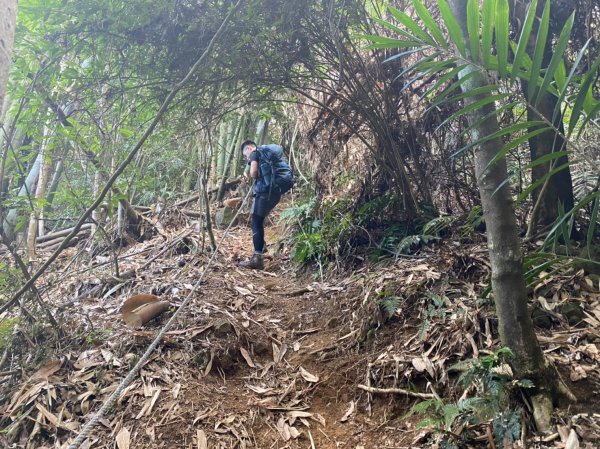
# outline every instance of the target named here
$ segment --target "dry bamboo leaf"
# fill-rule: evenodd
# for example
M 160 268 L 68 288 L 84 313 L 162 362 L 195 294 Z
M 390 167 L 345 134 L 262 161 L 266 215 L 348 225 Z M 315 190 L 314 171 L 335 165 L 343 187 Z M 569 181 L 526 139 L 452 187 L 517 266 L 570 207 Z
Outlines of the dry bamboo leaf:
M 301 375 L 306 381 L 311 383 L 315 383 L 319 381 L 319 377 L 312 374 L 302 367 L 300 367 L 299 370 Z
M 145 400 L 145 401 L 143 406 L 139 413 L 137 414 L 135 418 L 136 420 L 141 418 L 141 417 L 145 415 L 146 411 L 148 408 L 150 404 L 150 399 Z
M 247 384 L 246 387 L 258 394 L 276 393 L 275 392 L 273 388 L 264 388 L 259 386 L 255 386 Z
M 206 367 L 203 374 L 204 374 L 204 377 L 208 376 L 212 368 L 213 363 L 214 359 L 214 354 L 215 356 L 214 350 L 211 350 L 211 356 L 209 362 Z
M 155 426 L 150 426 L 152 427 L 146 428 L 145 432 L 153 443 L 155 442 L 156 438 L 155 432 L 156 430 Z
M 289 426 L 289 429 L 291 436 L 292 439 L 297 439 L 301 435 L 301 431 L 300 431 L 296 428 L 292 426 Z
M 564 425 L 557 425 L 557 432 L 560 438 L 562 443 L 566 443 L 567 440 L 569 435 L 570 429 L 568 426 Z
M 43 404 L 37 403 L 36 402 L 36 407 L 43 415 L 55 428 L 59 427 L 59 419 L 42 405 Z
M 61 364 L 62 364 L 60 360 L 50 360 L 47 362 L 30 377 L 30 380 L 44 380 L 53 374 L 60 370 Z
M 326 422 L 323 416 L 317 413 L 313 415 L 312 419 L 318 422 L 324 427 L 326 427 Z
M 287 416 L 291 418 L 300 418 L 301 421 L 303 417 L 304 418 L 309 418 L 314 420 L 318 422 L 324 426 L 325 428 L 326 423 L 325 419 L 319 414 L 316 414 L 309 412 L 297 410 L 293 410 L 286 413 Z
M 236 286 L 234 287 L 237 292 L 244 296 L 252 296 L 252 292 L 245 288 Z
M 575 382 L 588 377 L 586 372 L 584 368 L 578 365 L 573 367 L 573 371 L 570 373 L 570 377 L 571 381 Z
M 291 438 L 291 433 L 289 429 L 289 426 L 285 421 L 283 417 L 280 417 L 278 421 L 276 426 L 277 430 L 282 438 L 285 442 L 289 441 Z
M 578 436 L 574 429 L 571 429 L 569 436 L 565 445 L 565 449 L 579 449 L 580 445 L 579 441 Z
M 206 435 L 204 431 L 200 429 L 197 429 L 197 445 L 198 449 L 208 449 L 208 444 Z
M 130 433 L 127 428 L 123 427 L 116 437 L 116 442 L 118 449 L 129 449 L 130 447 Z
M 177 399 L 182 386 L 181 383 L 176 383 L 173 388 L 172 391 L 172 395 L 174 399 Z
M 419 372 L 424 372 L 426 369 L 425 363 L 422 358 L 413 358 L 412 360 L 412 364 L 415 369 Z
M 211 409 L 213 410 L 206 410 L 202 412 L 198 412 L 194 420 L 193 421 L 192 425 L 195 425 L 198 421 L 202 421 L 210 417 L 213 417 L 217 415 L 217 413 L 215 409 Z
M 350 401 L 348 410 L 346 411 L 344 415 L 340 420 L 342 422 L 346 422 L 354 413 L 356 409 L 356 404 L 354 401 Z
M 28 437 L 29 440 L 33 440 L 35 436 L 39 433 L 42 427 L 43 423 L 43 413 L 39 412 L 36 419 L 35 420 L 35 424 Z
M 148 416 L 150 415 L 154 406 L 157 401 L 161 391 L 161 388 L 157 388 L 151 401 L 147 411 L 146 411 L 145 415 Z
M 252 368 L 256 368 L 256 366 L 253 361 L 249 353 L 245 348 L 241 347 L 240 346 L 240 351 L 244 359 L 248 365 Z
M 17 392 L 13 398 L 9 407 L 6 413 L 11 414 L 23 405 L 30 402 L 35 397 L 40 393 L 43 388 L 48 383 L 44 382 L 39 382 L 30 388 L 24 393 L 21 392 L 29 385 L 26 382 L 21 389 Z

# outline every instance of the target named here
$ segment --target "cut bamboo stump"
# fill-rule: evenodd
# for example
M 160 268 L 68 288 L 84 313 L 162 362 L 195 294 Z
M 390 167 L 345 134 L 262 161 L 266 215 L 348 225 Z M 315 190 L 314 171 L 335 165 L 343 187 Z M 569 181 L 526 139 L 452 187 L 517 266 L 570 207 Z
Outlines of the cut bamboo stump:
M 159 296 L 148 294 L 139 294 L 133 296 L 124 302 L 121 311 L 124 322 L 130 327 L 134 329 L 138 329 L 152 319 L 164 312 L 170 307 L 170 303 L 168 301 L 160 300 Z

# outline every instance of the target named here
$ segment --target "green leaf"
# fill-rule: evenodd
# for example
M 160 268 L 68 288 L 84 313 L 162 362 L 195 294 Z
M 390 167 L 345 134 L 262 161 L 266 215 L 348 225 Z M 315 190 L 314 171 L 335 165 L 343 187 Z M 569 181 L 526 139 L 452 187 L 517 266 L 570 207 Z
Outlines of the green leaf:
M 569 219 L 571 215 L 573 215 L 578 211 L 582 209 L 586 206 L 598 196 L 599 192 L 593 192 L 588 195 L 577 203 L 574 208 L 569 211 L 560 218 L 554 225 L 549 232 L 545 240 L 548 240 L 556 231 L 560 227 Z
M 375 17 L 372 19 L 377 23 L 397 33 L 401 36 L 408 41 L 411 41 L 418 42 L 418 40 L 415 36 L 408 33 L 404 30 L 389 22 L 379 18 Z
M 529 8 L 528 9 L 524 24 L 521 30 L 521 32 L 515 53 L 511 74 L 511 78 L 514 80 L 518 71 L 522 68 L 523 58 L 526 53 L 526 49 L 529 41 L 537 7 L 537 0 L 533 0 Z
M 541 87 L 540 87 L 536 102 L 536 107 L 539 103 L 539 102 L 547 93 L 546 91 L 550 83 L 555 78 L 555 73 L 560 63 L 563 62 L 564 53 L 568 45 L 574 20 L 574 11 L 565 24 L 561 32 L 557 42 L 554 48 L 552 57 L 545 74 Z
M 552 122 L 555 123 L 557 117 L 561 107 L 563 101 L 567 93 L 568 87 L 570 84 L 572 79 L 576 72 L 588 46 L 591 40 L 590 38 L 584 45 L 578 54 L 574 62 L 570 72 L 568 76 L 562 85 L 563 86 L 559 86 L 560 90 L 560 94 L 556 105 L 553 113 Z
M 597 102 L 595 106 L 593 108 L 589 113 L 586 113 L 586 116 L 580 127 L 579 131 L 577 135 L 577 139 L 579 139 L 587 124 L 590 120 L 594 119 L 596 115 L 600 112 L 600 102 Z
M 568 155 L 568 151 L 563 151 L 547 154 L 536 159 L 532 162 L 523 167 L 518 170 L 513 171 L 495 190 L 492 195 L 494 195 L 506 185 L 517 174 L 521 172 L 525 172 L 534 167 L 559 158 Z M 536 130 L 522 137 L 530 138 L 533 133 L 540 131 L 546 131 L 544 130 Z M 490 161 L 489 167 L 492 163 Z
M 558 91 L 561 92 L 566 86 L 566 67 L 564 63 L 564 61 L 560 61 L 560 63 L 558 66 L 554 77 Z
M 469 124 L 469 125 L 466 129 L 462 131 L 460 136 L 463 137 L 470 134 L 474 129 L 478 127 L 484 122 L 491 117 L 495 115 L 498 116 L 502 113 L 507 110 L 512 110 L 516 106 L 520 104 L 520 103 L 516 101 L 514 102 L 506 103 L 499 108 L 485 115 L 479 119 L 475 122 Z
M 494 31 L 494 18 L 496 6 L 496 0 L 484 0 L 483 3 L 482 26 L 482 46 L 481 50 L 483 59 L 484 66 L 487 67 L 489 63 L 490 57 L 492 54 L 492 43 Z
M 423 78 L 427 75 L 425 72 L 422 72 L 417 75 L 405 83 L 401 89 L 400 92 L 401 93 L 412 86 L 413 84 Z
M 386 58 L 383 62 L 385 63 L 401 58 L 405 56 L 408 56 L 415 53 L 421 52 L 422 50 L 421 48 L 417 48 L 415 49 L 407 50 L 389 57 L 390 58 Z
M 419 60 L 414 63 L 408 67 L 404 69 L 401 73 L 394 78 L 394 81 L 402 77 L 407 73 L 411 72 L 414 68 L 418 68 L 422 65 L 426 63 L 435 59 L 439 55 L 438 53 L 434 53 Z
M 412 0 L 413 5 L 417 13 L 429 32 L 433 37 L 437 44 L 446 50 L 448 48 L 448 44 L 445 38 L 440 29 L 426 8 L 421 0 Z
M 438 399 L 427 399 L 427 400 L 419 402 L 412 406 L 409 410 L 402 418 L 408 418 L 416 414 L 422 414 L 426 412 L 430 408 L 436 409 L 441 406 L 443 406 L 443 402 Z
M 438 79 L 431 88 L 426 91 L 420 98 L 420 100 L 436 92 L 440 88 L 447 82 L 451 79 L 458 75 L 459 72 L 467 66 L 465 64 L 460 66 L 456 67 L 451 70 L 447 73 Z
M 592 85 L 592 82 L 595 81 L 597 75 L 596 73 L 600 65 L 600 58 L 597 58 L 590 69 L 585 75 L 582 83 L 579 89 L 572 111 L 569 124 L 569 135 L 571 134 L 581 114 L 585 100 Z
M 462 85 L 466 83 L 478 73 L 474 71 L 462 77 L 457 81 L 452 83 L 442 92 L 438 95 L 435 102 L 430 105 L 425 112 L 427 112 L 433 108 L 438 106 L 446 101 L 448 96 L 453 92 L 458 89 L 460 89 Z
M 473 111 L 481 108 L 489 104 L 507 97 L 510 94 L 503 94 L 489 95 L 475 102 L 463 107 L 458 111 L 452 114 L 451 116 L 444 120 L 440 126 L 444 125 L 463 115 L 468 114 Z M 477 93 L 472 93 L 476 91 L 474 91 L 467 94 L 472 95 L 477 95 Z
M 497 53 L 499 74 L 501 79 L 505 79 L 507 72 L 507 67 L 508 47 L 509 41 L 508 37 L 509 27 L 509 13 L 508 0 L 498 0 L 496 6 L 496 24 L 495 28 Z
M 359 35 L 363 38 L 374 43 L 367 47 L 368 49 L 387 48 L 401 48 L 410 47 L 414 46 L 414 42 L 410 42 L 392 38 L 373 35 Z
M 530 193 L 538 187 L 544 184 L 547 179 L 557 173 L 565 169 L 575 162 L 570 161 L 559 166 L 553 169 L 547 173 L 545 175 L 529 186 L 520 194 L 516 201 L 518 204 L 528 197 Z
M 463 35 L 462 30 L 446 1 L 447 0 L 437 0 L 438 7 L 449 33 L 451 40 L 453 41 L 461 55 L 466 57 L 465 39 Z
M 476 140 L 463 147 L 456 152 L 451 155 L 451 157 L 455 157 L 472 148 L 476 146 L 494 139 L 516 132 L 526 129 L 537 124 L 542 124 L 545 122 L 526 122 L 524 123 L 518 123 L 508 127 L 503 128 L 493 133 Z
M 467 30 L 468 30 L 471 59 L 477 63 L 479 59 L 480 25 L 480 21 L 479 0 L 468 0 L 467 7 Z
M 536 94 L 539 77 L 545 49 L 549 26 L 550 14 L 550 7 L 551 1 L 547 0 L 543 12 L 541 21 L 536 38 L 535 48 L 530 76 L 528 82 L 529 82 L 528 89 L 528 101 L 530 104 L 534 104 L 534 98 Z
M 412 32 L 415 37 L 419 38 L 422 42 L 430 45 L 435 46 L 436 44 L 433 38 L 426 32 L 404 12 L 397 9 L 392 6 L 388 6 L 388 9 L 394 18 Z
M 541 126 L 541 128 L 536 129 L 525 134 L 516 139 L 511 139 L 490 161 L 487 165 L 484 171 L 488 170 L 491 166 L 498 162 L 501 158 L 506 156 L 508 153 L 510 151 L 531 138 L 544 132 L 548 130 L 549 128 L 545 126 L 545 122 L 525 122 L 517 125 L 523 125 L 519 131 L 523 128 L 528 129 L 532 128 L 536 126 Z

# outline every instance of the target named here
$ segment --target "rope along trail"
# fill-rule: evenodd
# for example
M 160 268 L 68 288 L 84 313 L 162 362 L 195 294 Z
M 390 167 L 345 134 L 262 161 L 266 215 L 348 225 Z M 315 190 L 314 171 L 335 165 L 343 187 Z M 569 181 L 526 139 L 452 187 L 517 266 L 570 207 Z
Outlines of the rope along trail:
M 174 324 L 180 314 L 185 308 L 192 298 L 219 251 L 220 248 L 228 234 L 230 229 L 240 213 L 251 194 L 253 188 L 250 188 L 233 219 L 224 232 L 222 238 L 211 256 L 200 277 L 181 305 L 156 336 L 140 359 L 120 384 L 98 411 L 87 423 L 76 438 L 68 447 L 68 449 L 78 449 L 109 408 L 112 407 L 120 395 L 129 384 L 134 380 L 142 366 L 146 363 L 158 345 L 162 338 Z

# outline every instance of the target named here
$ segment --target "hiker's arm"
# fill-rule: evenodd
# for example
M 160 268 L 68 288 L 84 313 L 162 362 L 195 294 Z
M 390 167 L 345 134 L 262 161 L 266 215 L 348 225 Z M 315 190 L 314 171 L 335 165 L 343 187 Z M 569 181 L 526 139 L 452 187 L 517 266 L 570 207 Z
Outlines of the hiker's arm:
M 250 166 L 250 175 L 252 178 L 256 178 L 258 177 L 259 167 L 258 162 L 254 160 L 255 161 L 251 161 Z

